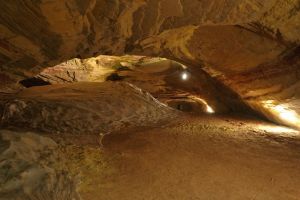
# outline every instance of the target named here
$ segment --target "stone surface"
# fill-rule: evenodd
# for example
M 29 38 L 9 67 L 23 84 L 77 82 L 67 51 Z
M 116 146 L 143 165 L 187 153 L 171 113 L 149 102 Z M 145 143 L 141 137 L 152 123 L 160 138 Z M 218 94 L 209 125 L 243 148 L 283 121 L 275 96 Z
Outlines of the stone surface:
M 295 52 L 300 42 L 300 0 L 194 0 L 115 0 L 111 1 L 97 0 L 45 0 L 39 1 L 27 0 L 21 2 L 14 0 L 0 2 L 0 67 L 1 91 L 6 91 L 14 88 L 17 81 L 36 75 L 45 68 L 56 65 L 72 58 L 87 58 L 101 54 L 120 55 L 125 53 L 165 57 L 180 61 L 186 65 L 204 70 L 217 81 L 229 88 L 254 109 L 275 121 L 289 125 L 298 126 L 293 122 L 284 122 L 278 118 L 278 113 L 268 114 L 262 110 L 266 109 L 262 101 L 276 101 L 273 106 L 285 104 L 288 99 L 284 97 L 287 92 L 294 99 L 288 102 L 288 106 L 296 115 L 300 113 L 299 100 L 293 93 L 298 93 L 298 87 L 287 83 L 283 79 L 292 80 L 299 83 L 299 78 L 295 76 L 299 67 L 299 56 L 294 59 L 292 72 L 286 69 L 286 63 L 283 58 L 291 52 Z M 251 93 L 263 90 L 266 95 L 248 101 L 248 96 L 241 92 L 245 89 Z M 275 66 L 271 63 L 276 63 L 276 71 L 282 78 L 274 78 L 265 73 L 258 73 L 262 70 L 270 71 Z M 244 84 L 236 81 L 236 77 L 250 77 L 263 80 L 261 84 L 257 82 L 242 80 Z M 274 83 L 285 82 L 275 96 L 272 90 L 268 90 Z M 277 94 L 282 97 L 277 99 Z
M 258 120 L 244 118 L 240 116 L 236 117 L 230 117 L 210 115 L 203 115 L 195 117 L 183 117 L 170 124 L 151 129 L 129 132 L 125 130 L 123 134 L 111 134 L 104 138 L 104 152 L 92 146 L 89 137 L 82 137 L 73 145 L 68 145 L 65 149 L 71 171 L 75 174 L 81 173 L 84 177 L 80 185 L 79 192 L 84 200 L 97 200 L 101 199 L 110 200 L 157 199 L 161 200 L 212 199 L 226 199 L 241 200 L 254 198 L 258 200 L 297 200 L 300 194 L 299 188 L 300 180 L 300 132 L 280 126 Z M 72 140 L 72 136 L 66 136 L 65 141 Z
M 187 95 L 198 97 L 205 100 L 217 113 L 223 113 L 232 111 L 237 112 L 250 112 L 250 108 L 245 105 L 238 96 L 223 85 L 219 84 L 203 71 L 197 68 L 188 68 L 180 63 L 170 60 L 162 58 L 155 58 L 140 56 L 132 56 L 128 55 L 119 57 L 117 56 L 102 56 L 104 55 L 85 59 L 73 59 L 52 67 L 44 69 L 41 73 L 36 76 L 34 80 L 30 79 L 20 82 L 24 85 L 25 81 L 29 86 L 48 84 L 61 84 L 79 82 L 104 82 L 108 80 L 115 81 L 126 81 L 148 92 L 161 101 L 165 102 L 172 99 L 180 98 Z M 188 79 L 182 80 L 182 73 L 187 73 Z
M 93 83 L 84 82 L 70 84 L 35 87 L 27 89 L 18 94 L 16 98 L 9 101 L 5 104 L 2 119 L 2 125 L 42 131 L 49 133 L 67 133 L 88 135 L 86 134 L 101 135 L 117 131 L 123 128 L 131 128 L 145 126 L 149 126 L 171 120 L 177 115 L 176 111 L 159 102 L 148 93 L 128 83 L 116 83 L 112 82 L 98 83 Z
M 0 200 L 32 200 L 36 199 L 53 200 L 80 200 L 80 197 L 76 190 L 77 184 L 67 171 L 63 164 L 65 159 L 58 151 L 58 146 L 52 139 L 28 132 L 27 133 L 10 131 L 0 130 Z

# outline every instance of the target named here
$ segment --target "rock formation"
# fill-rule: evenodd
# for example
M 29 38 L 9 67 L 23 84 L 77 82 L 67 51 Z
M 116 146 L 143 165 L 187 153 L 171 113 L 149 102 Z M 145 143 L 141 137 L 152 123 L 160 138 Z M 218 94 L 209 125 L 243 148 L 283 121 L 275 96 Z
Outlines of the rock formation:
M 15 1 L 1 1 L 0 6 L 0 33 L 1 91 L 8 91 L 15 88 L 15 83 L 23 79 L 37 75 L 43 68 L 50 67 L 72 58 L 87 58 L 98 55 L 105 54 L 113 55 L 132 54 L 165 57 L 178 61 L 190 67 L 205 71 L 209 75 L 216 81 L 229 88 L 254 109 L 274 121 L 297 127 L 299 114 L 299 63 L 300 23 L 299 0 L 212 0 L 208 1 L 188 0 L 115 0 L 111 1 L 97 0 L 44 0 L 40 1 L 26 0 L 21 2 Z M 280 114 L 294 119 L 287 119 Z
M 107 134 L 125 128 L 144 126 L 150 126 L 165 121 L 170 120 L 176 116 L 176 112 L 170 108 L 154 99 L 150 94 L 143 91 L 130 84 L 109 82 L 101 83 L 85 83 L 77 83 L 77 84 L 36 87 L 25 90 L 18 94 L 16 98 L 9 101 L 5 104 L 2 119 L 2 126 L 12 126 L 22 128 L 28 128 L 49 133 L 94 134 L 92 135 Z
M 40 136 L 34 133 L 23 133 L 1 130 L 0 135 L 0 200 L 32 200 L 36 199 L 53 200 L 81 200 L 76 190 L 77 184 L 74 178 L 70 176 L 63 164 L 65 158 L 59 153 L 57 144 L 52 140 L 46 137 Z
M 27 87 L 54 84 L 61 84 L 79 82 L 94 82 L 117 81 L 123 81 L 128 82 L 144 90 L 150 92 L 156 98 L 163 102 L 170 102 L 171 98 L 193 101 L 190 97 L 196 96 L 208 102 L 218 113 L 235 112 L 243 112 L 250 111 L 237 95 L 221 84 L 219 84 L 203 71 L 196 68 L 189 68 L 177 62 L 163 58 L 154 58 L 142 56 L 102 56 L 93 57 L 85 59 L 80 59 L 76 58 L 62 63 L 53 67 L 46 68 L 39 74 L 33 78 L 25 79 L 19 83 Z M 183 81 L 181 76 L 186 72 L 189 78 Z
M 300 196 L 297 188 L 299 181 L 299 131 L 247 118 L 239 120 L 218 115 L 231 112 L 265 118 L 275 123 L 300 129 L 300 0 L 21 0 L 1 0 L 0 6 L 0 200 L 80 200 L 79 193 L 89 199 L 98 199 L 104 192 L 108 199 L 119 199 L 127 195 L 127 199 L 148 199 L 150 193 L 154 199 L 213 199 L 244 198 L 255 199 L 278 198 L 295 199 Z M 83 173 L 83 187 L 79 188 L 76 175 Z M 107 149 L 103 148 L 104 135 L 108 145 Z M 158 128 L 140 132 L 138 130 L 154 127 Z M 174 122 L 168 128 L 164 122 Z M 174 119 L 183 119 L 181 124 Z M 217 115 L 203 115 L 204 112 Z M 188 115 L 179 111 L 193 113 Z M 143 183 L 143 189 L 137 189 Z

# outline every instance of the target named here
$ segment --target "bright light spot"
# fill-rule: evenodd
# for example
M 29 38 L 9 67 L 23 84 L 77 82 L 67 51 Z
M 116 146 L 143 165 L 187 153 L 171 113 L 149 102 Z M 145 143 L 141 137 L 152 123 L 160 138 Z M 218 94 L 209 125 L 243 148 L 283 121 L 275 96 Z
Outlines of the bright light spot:
M 206 110 L 208 113 L 214 113 L 216 112 L 212 109 L 213 108 L 208 105 L 205 106 L 207 107 Z
M 198 101 L 202 103 L 206 106 L 206 112 L 209 113 L 215 113 L 214 109 L 209 105 L 208 104 L 205 100 L 195 96 L 190 96 L 190 98 L 196 101 Z
M 279 133 L 277 134 L 281 133 L 288 134 L 286 133 L 293 134 L 299 134 L 300 132 L 291 128 L 281 126 L 271 125 L 260 125 L 257 127 L 261 130 L 272 133 Z
M 188 74 L 187 72 L 183 72 L 181 75 L 181 79 L 183 80 L 187 80 L 189 75 Z
M 282 121 L 292 126 L 298 126 L 299 128 L 300 122 L 300 116 L 294 111 L 290 109 L 288 105 L 282 105 L 284 104 L 278 105 L 277 106 L 273 100 L 269 100 L 263 102 L 264 107 L 266 108 L 272 113 L 276 116 Z
M 296 123 L 300 121 L 299 120 L 296 112 L 289 110 L 279 105 L 278 104 L 275 108 L 275 110 L 279 112 L 279 115 L 281 119 L 286 120 L 292 123 Z

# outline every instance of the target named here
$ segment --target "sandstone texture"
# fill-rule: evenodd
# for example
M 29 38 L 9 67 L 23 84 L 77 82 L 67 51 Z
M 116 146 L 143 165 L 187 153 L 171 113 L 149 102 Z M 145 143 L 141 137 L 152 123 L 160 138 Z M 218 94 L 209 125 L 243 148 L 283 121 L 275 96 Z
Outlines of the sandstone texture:
M 37 130 L 49 133 L 58 133 L 103 135 L 126 128 L 149 126 L 165 121 L 169 121 L 177 115 L 176 111 L 159 102 L 148 93 L 128 83 L 116 83 L 112 82 L 98 83 L 81 82 L 83 83 L 64 84 L 49 86 L 35 87 L 23 90 L 15 99 L 11 99 L 5 104 L 2 119 L 2 126 L 10 126 Z
M 300 0 L 144 0 L 42 0 L 38 1 L 30 0 L 21 1 L 13 0 L 0 2 L 0 69 L 1 91 L 5 92 L 16 89 L 16 82 L 36 75 L 46 68 L 54 66 L 72 58 L 88 58 L 100 55 L 117 55 L 130 54 L 165 57 L 178 61 L 193 69 L 197 69 L 206 73 L 215 81 L 228 88 L 253 109 L 274 121 L 290 126 L 299 127 L 299 75 L 300 11 Z M 280 114 L 291 117 L 279 117 Z M 208 93 L 217 92 L 212 90 Z
M 75 180 L 66 170 L 64 157 L 59 153 L 57 144 L 49 138 L 30 132 L 18 132 L 2 130 L 0 132 L 0 200 L 35 200 L 39 199 L 50 200 L 80 200 L 80 197 L 76 190 L 77 184 Z
M 76 200 L 121 199 L 263 199 L 298 199 L 300 181 L 299 158 L 300 134 L 294 129 L 300 129 L 300 0 L 0 0 L 0 200 Z M 268 118 L 271 122 L 259 121 Z
M 174 99 L 180 99 L 189 101 L 189 96 L 197 97 L 202 99 L 210 105 L 217 113 L 236 112 L 246 112 L 251 110 L 244 104 L 239 96 L 223 85 L 213 79 L 206 73 L 200 69 L 194 68 L 187 68 L 187 66 L 172 60 L 157 57 L 133 56 L 128 55 L 124 56 L 102 56 L 93 57 L 85 59 L 80 59 L 76 58 L 62 63 L 53 67 L 46 68 L 39 74 L 33 78 L 26 79 L 20 82 L 27 87 L 43 85 L 44 84 L 62 84 L 78 82 L 96 82 L 115 81 L 119 82 L 126 81 L 148 92 L 160 101 L 165 102 Z M 183 81 L 181 77 L 183 73 L 187 73 L 188 79 Z

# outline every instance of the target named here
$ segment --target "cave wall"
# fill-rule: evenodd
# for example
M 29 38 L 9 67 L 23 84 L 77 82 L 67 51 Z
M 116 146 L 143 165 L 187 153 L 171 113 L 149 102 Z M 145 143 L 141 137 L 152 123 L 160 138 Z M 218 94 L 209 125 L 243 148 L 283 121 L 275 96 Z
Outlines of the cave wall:
M 53 134 L 58 134 L 62 133 L 67 134 L 88 135 L 103 135 L 119 131 L 133 129 L 139 127 L 147 127 L 168 122 L 173 119 L 179 114 L 176 111 L 154 99 L 150 94 L 128 83 L 104 82 L 105 83 L 85 82 L 80 83 L 52 85 L 48 86 L 27 88 L 12 98 L 5 102 L 2 116 L 0 122 L 0 127 L 17 127 L 21 129 L 38 131 Z
M 0 50 L 2 71 L 18 76 L 30 76 L 43 68 L 76 56 L 87 57 L 97 54 L 121 54 L 141 50 L 143 55 L 149 50 L 149 54 L 157 56 L 158 54 L 179 59 L 189 59 L 197 63 L 201 60 L 217 66 L 221 61 L 225 68 L 229 65 L 234 69 L 243 64 L 254 66 L 261 62 L 275 57 L 290 45 L 286 44 L 299 44 L 299 0 L 271 0 L 265 1 L 251 0 L 209 1 L 187 0 L 178 1 L 164 0 L 150 0 L 146 1 L 130 0 L 116 0 L 107 2 L 103 0 L 61 0 L 47 0 L 37 1 L 33 0 L 15 1 L 2 1 L 0 5 L 0 34 L 1 41 Z M 242 50 L 236 59 L 241 62 L 223 60 L 224 56 L 230 56 L 233 61 L 237 50 Z M 260 56 L 256 62 L 246 63 L 256 56 Z M 195 48 L 190 48 L 187 44 L 195 44 Z M 225 49 L 230 51 L 220 52 L 220 47 Z M 151 45 L 157 47 L 149 49 Z M 199 49 L 199 45 L 204 48 Z M 223 57 L 219 57 L 222 52 Z
M 35 75 L 46 67 L 52 66 L 74 57 L 85 58 L 101 54 L 120 55 L 126 53 L 166 57 L 200 68 L 233 90 L 243 99 L 255 109 L 263 113 L 271 119 L 283 123 L 275 114 L 268 114 L 262 110 L 271 110 L 264 107 L 261 101 L 273 101 L 273 107 L 284 103 L 288 98 L 283 94 L 299 93 L 299 77 L 294 75 L 298 73 L 299 66 L 298 57 L 294 58 L 292 71 L 286 70 L 285 55 L 296 50 L 300 42 L 300 0 L 201 0 L 115 0 L 111 1 L 97 0 L 27 0 L 21 1 L 13 0 L 0 2 L 0 77 L 2 90 L 6 90 L 19 80 Z M 287 105 L 297 115 L 300 111 L 297 95 L 288 95 L 293 96 Z M 247 93 L 258 93 L 263 90 L 264 95 L 258 95 L 250 101 Z M 262 70 L 267 72 L 275 67 L 278 75 L 274 76 L 267 73 L 258 73 Z M 273 86 L 273 90 L 267 90 L 275 83 L 283 82 L 280 87 Z M 238 77 L 243 77 L 244 85 Z M 256 77 L 262 81 L 255 81 Z
M 222 113 L 235 112 L 252 114 L 251 109 L 244 104 L 238 95 L 219 82 L 214 80 L 204 71 L 201 68 L 192 66 L 185 66 L 182 64 L 168 59 L 157 57 L 135 56 L 130 55 L 120 56 L 110 56 L 102 55 L 83 59 L 75 58 L 52 67 L 46 68 L 43 71 L 33 78 L 26 79 L 20 82 L 24 86 L 29 87 L 34 85 L 39 86 L 49 84 L 62 84 L 78 82 L 94 82 L 117 81 L 124 81 L 132 84 L 150 93 L 159 100 L 164 102 L 169 99 L 180 98 L 184 96 L 194 96 L 204 100 L 214 109 L 216 113 Z M 187 73 L 188 78 L 185 80 L 182 79 L 182 73 Z
M 29 200 L 38 199 L 51 200 L 55 199 L 60 200 L 79 200 L 81 199 L 77 191 L 77 188 L 79 181 L 67 171 L 66 162 L 67 159 L 59 149 L 58 144 L 51 139 L 40 135 L 40 133 L 24 132 L 23 133 L 5 130 L 1 130 L 0 133 L 0 185 L 1 183 L 0 196 L 0 200 L 13 200 L 20 199 Z

